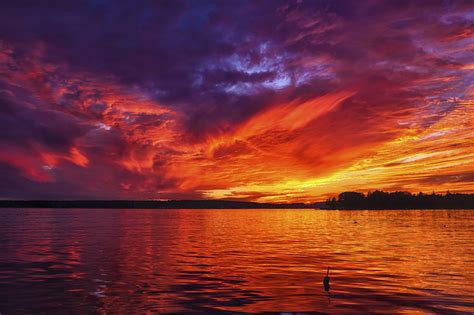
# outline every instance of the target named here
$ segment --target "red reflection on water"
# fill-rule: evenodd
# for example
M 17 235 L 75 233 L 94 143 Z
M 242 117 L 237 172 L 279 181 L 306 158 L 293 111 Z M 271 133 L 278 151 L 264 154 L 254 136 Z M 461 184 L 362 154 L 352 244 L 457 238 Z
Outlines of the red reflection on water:
M 55 293 L 59 309 L 71 308 L 102 313 L 135 311 L 178 312 L 193 310 L 207 311 L 216 310 L 253 312 L 272 311 L 386 312 L 390 313 L 443 312 L 466 312 L 474 307 L 474 255 L 469 246 L 473 240 L 474 217 L 470 211 L 338 211 L 286 210 L 52 210 L 27 212 L 21 221 L 10 220 L 10 227 L 6 230 L 7 250 L 2 260 L 16 264 L 11 270 L 1 270 L 13 274 L 21 271 L 26 282 L 32 279 L 44 282 L 44 287 Z M 41 285 L 29 288 L 18 285 L 15 289 L 17 297 L 27 300 L 34 295 L 38 310 L 51 310 Z M 322 281 L 330 265 L 331 289 L 325 292 Z M 34 262 L 43 264 L 37 268 L 19 269 Z M 10 299 L 8 305 L 15 309 L 15 299 Z M 19 244 L 16 250 L 8 250 L 13 243 Z M 6 278 L 0 281 L 0 287 L 8 284 Z

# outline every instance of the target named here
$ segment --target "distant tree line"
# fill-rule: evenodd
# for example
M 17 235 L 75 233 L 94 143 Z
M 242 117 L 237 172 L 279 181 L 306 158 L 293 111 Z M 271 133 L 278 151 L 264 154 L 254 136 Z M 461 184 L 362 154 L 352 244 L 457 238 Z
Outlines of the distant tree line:
M 325 202 L 320 202 L 309 204 L 299 203 L 279 204 L 224 200 L 170 200 L 166 201 L 148 200 L 0 200 L 0 208 L 116 208 L 139 209 L 309 209 L 392 209 L 474 209 L 474 194 L 448 193 L 444 194 L 412 194 L 408 192 L 387 192 L 376 190 L 365 195 L 358 192 L 344 192 L 333 198 L 329 199 Z
M 357 192 L 344 192 L 339 194 L 337 198 L 331 198 L 326 201 L 327 207 L 331 209 L 474 209 L 474 194 L 449 193 L 449 191 L 445 194 L 426 194 L 422 193 L 414 194 L 405 191 L 387 192 L 377 190 L 365 194 Z

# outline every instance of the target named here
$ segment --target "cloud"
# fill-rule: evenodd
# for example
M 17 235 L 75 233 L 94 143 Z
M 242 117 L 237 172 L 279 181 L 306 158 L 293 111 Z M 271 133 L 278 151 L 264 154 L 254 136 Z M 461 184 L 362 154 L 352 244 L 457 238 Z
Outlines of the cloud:
M 267 201 L 305 201 L 342 190 L 401 187 L 411 190 L 431 190 L 436 186 L 461 191 L 472 190 L 466 181 L 452 181 L 453 175 L 472 174 L 472 105 L 473 17 L 471 4 L 461 1 L 400 5 L 389 2 L 303 1 L 216 2 L 198 3 L 184 1 L 144 2 L 138 7 L 134 1 L 68 2 L 58 1 L 26 3 L 0 3 L 0 142 L 2 149 L 0 160 L 7 174 L 0 192 L 0 198 L 138 198 L 223 197 Z

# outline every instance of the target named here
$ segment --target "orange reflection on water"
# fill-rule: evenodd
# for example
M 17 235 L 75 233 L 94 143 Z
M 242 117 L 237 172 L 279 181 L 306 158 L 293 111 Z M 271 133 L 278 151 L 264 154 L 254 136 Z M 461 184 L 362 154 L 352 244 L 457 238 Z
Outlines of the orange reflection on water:
M 56 210 L 48 212 L 31 212 L 23 218 L 31 224 L 23 227 L 21 235 L 14 232 L 21 224 L 7 215 L 1 224 L 9 223 L 9 228 L 4 228 L 6 239 L 5 254 L 0 258 L 1 274 L 12 277 L 0 277 L 0 288 L 13 284 L 14 297 L 2 302 L 12 310 L 18 309 L 19 301 L 33 300 L 31 305 L 42 311 L 52 311 L 51 298 L 58 310 L 73 309 L 100 313 L 209 311 L 218 310 L 251 312 L 274 311 L 309 311 L 355 313 L 379 312 L 388 313 L 466 312 L 474 308 L 474 254 L 469 246 L 474 238 L 474 218 L 472 212 L 458 210 L 408 211 L 337 211 L 303 210 Z M 330 265 L 330 292 L 325 291 L 321 281 Z M 19 272 L 24 282 L 35 280 L 35 286 L 23 286 L 13 280 Z M 36 261 L 43 263 L 39 269 L 23 269 Z M 42 231 L 48 226 L 52 233 L 37 234 L 35 227 Z M 14 242 L 19 246 L 13 253 L 9 249 Z M 55 268 L 62 265 L 68 266 L 59 272 Z M 39 246 L 43 252 L 30 250 Z
M 351 309 L 360 312 L 375 310 L 391 312 L 441 310 L 466 310 L 462 303 L 472 303 L 474 276 L 473 254 L 467 245 L 474 223 L 469 212 L 429 211 L 273 211 L 233 210 L 215 211 L 184 210 L 161 212 L 146 211 L 140 217 L 132 211 L 125 211 L 121 242 L 121 273 L 124 285 L 136 284 L 127 297 L 145 308 L 160 311 L 179 311 L 185 309 L 213 309 L 256 312 L 286 310 L 311 311 L 318 310 L 347 311 Z M 120 309 L 126 312 L 130 307 L 112 285 L 111 291 L 101 299 L 104 312 Z M 321 284 L 327 265 L 331 267 L 331 284 L 330 299 Z M 471 217 L 471 222 L 461 221 Z

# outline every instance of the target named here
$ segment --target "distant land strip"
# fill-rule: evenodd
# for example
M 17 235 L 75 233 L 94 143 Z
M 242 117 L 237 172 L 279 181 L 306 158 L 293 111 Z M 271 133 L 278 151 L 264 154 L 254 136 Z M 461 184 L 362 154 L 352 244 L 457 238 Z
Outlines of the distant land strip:
M 314 208 L 316 204 L 305 204 L 301 203 L 283 204 L 262 203 L 252 202 L 218 200 L 172 200 L 166 201 L 144 200 L 0 200 L 0 208 L 111 208 L 134 209 L 293 209 Z
M 165 201 L 151 200 L 0 200 L 0 208 L 82 208 L 153 209 L 322 209 L 345 210 L 424 209 L 474 209 L 474 194 L 453 193 L 439 194 L 426 194 L 422 193 L 414 194 L 405 191 L 387 192 L 376 190 L 366 194 L 351 191 L 340 193 L 337 197 L 329 198 L 326 202 L 306 203 L 293 203 L 283 204 L 225 200 L 169 200 Z

